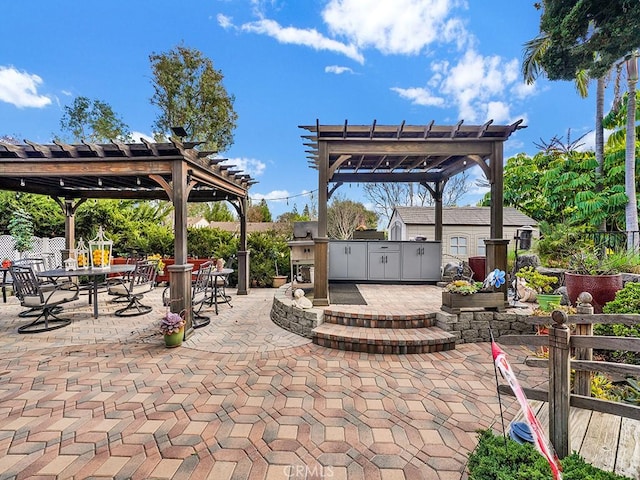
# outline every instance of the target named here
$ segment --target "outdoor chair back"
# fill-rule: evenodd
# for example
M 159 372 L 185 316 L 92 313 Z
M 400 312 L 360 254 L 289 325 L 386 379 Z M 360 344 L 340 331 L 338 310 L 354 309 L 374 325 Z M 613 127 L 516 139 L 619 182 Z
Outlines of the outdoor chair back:
M 120 301 L 124 300 L 129 301 L 125 307 L 115 311 L 115 315 L 124 317 L 142 315 L 152 311 L 152 307 L 144 305 L 140 301 L 143 297 L 145 293 L 149 292 L 154 288 L 157 271 L 155 262 L 145 260 L 137 262 L 135 269 L 130 276 L 121 279 L 117 279 L 112 284 L 110 278 L 110 284 L 108 288 L 108 294 L 116 297 L 115 301 Z
M 45 286 L 40 283 L 32 267 L 28 265 L 13 264 L 10 269 L 14 284 L 16 295 L 20 300 L 22 305 L 29 308 L 29 312 L 39 312 L 36 318 L 29 324 L 19 327 L 18 333 L 35 333 L 47 331 L 63 327 L 70 324 L 71 320 L 57 317 L 57 313 L 61 310 L 60 306 L 78 299 L 79 289 L 76 283 L 69 281 L 57 284 L 49 284 Z
M 200 314 L 201 310 L 204 308 L 205 304 L 210 304 L 214 290 L 212 287 L 212 272 L 214 268 L 213 262 L 209 261 L 202 264 L 201 265 L 196 273 L 196 278 L 192 282 L 192 296 L 193 324 L 194 328 L 198 328 L 207 325 L 210 320 L 209 318 Z

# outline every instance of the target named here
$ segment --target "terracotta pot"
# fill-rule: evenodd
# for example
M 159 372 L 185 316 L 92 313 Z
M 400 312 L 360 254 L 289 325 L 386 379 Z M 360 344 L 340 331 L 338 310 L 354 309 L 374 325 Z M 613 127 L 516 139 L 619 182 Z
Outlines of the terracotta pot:
M 567 272 L 564 276 L 568 296 L 571 304 L 576 305 L 578 295 L 583 292 L 587 292 L 591 294 L 593 298 L 592 305 L 594 308 L 594 313 L 602 313 L 602 307 L 608 302 L 613 300 L 617 291 L 623 288 L 622 276 L 620 274 L 606 275 L 582 275 Z
M 278 288 L 284 285 L 286 282 L 288 278 L 287 276 L 277 275 L 279 276 L 274 276 L 272 279 L 272 285 L 274 288 Z

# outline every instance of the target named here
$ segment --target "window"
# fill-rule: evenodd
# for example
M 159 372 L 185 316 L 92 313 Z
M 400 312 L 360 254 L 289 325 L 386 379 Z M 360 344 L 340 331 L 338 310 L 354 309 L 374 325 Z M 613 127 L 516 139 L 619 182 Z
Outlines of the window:
M 478 238 L 476 251 L 478 256 L 486 256 L 486 246 L 484 242 L 486 238 L 482 237 L 484 238 Z
M 467 255 L 467 241 L 466 237 L 451 237 L 450 244 L 450 253 L 453 255 Z

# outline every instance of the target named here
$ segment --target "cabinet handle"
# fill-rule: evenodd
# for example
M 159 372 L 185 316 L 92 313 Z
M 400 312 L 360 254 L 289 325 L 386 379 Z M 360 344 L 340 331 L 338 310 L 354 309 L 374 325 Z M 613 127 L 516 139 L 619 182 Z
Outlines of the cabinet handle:
M 348 254 L 347 248 L 345 245 L 344 250 L 345 255 Z
M 351 247 L 350 246 L 348 247 L 349 253 L 350 255 L 351 253 Z

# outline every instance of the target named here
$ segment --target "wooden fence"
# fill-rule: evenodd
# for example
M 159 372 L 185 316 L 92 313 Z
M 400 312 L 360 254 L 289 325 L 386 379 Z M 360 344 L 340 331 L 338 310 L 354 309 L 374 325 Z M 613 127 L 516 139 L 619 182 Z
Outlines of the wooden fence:
M 601 361 L 593 361 L 592 354 L 594 348 L 602 350 L 621 350 L 640 352 L 640 338 L 604 336 L 592 336 L 593 324 L 615 324 L 636 325 L 640 324 L 640 315 L 594 314 L 591 304 L 592 296 L 584 291 L 578 298 L 577 314 L 569 315 L 559 310 L 553 312 L 551 318 L 554 323 L 550 326 L 548 335 L 509 335 L 500 337 L 499 342 L 506 345 L 528 345 L 548 348 L 548 358 L 527 358 L 526 364 L 533 367 L 549 367 L 549 386 L 547 391 L 528 388 L 523 389 L 529 399 L 549 402 L 549 437 L 559 457 L 563 458 L 569 454 L 569 411 L 571 406 L 640 420 L 640 406 L 623 403 L 591 398 L 591 372 L 599 372 L 624 376 L 640 377 L 640 365 L 632 365 Z M 528 322 L 539 325 L 549 324 L 549 317 L 529 317 Z M 512 395 L 513 393 L 508 385 L 500 385 L 500 392 Z M 573 394 L 571 392 L 571 370 L 575 371 Z M 570 325 L 575 324 L 575 334 L 571 334 Z M 574 349 L 575 357 L 571 358 L 571 349 Z

